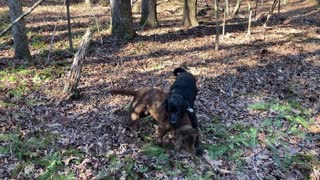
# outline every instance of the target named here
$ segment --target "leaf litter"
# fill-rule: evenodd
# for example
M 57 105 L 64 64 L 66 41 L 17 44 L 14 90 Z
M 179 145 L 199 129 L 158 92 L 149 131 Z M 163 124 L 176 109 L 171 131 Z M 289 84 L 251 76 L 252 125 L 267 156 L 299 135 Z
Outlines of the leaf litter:
M 182 11 L 176 1 L 169 11 L 159 8 L 160 28 L 138 31 L 138 35 L 134 40 L 121 41 L 105 35 L 101 32 L 104 44 L 100 44 L 97 36 L 93 41 L 86 59 L 80 82 L 81 99 L 76 101 L 60 102 L 60 96 L 66 71 L 44 81 L 36 80 L 42 83 L 40 87 L 25 92 L 22 96 L 14 97 L 7 92 L 19 84 L 7 80 L 1 75 L 1 82 L 7 83 L 8 87 L 1 86 L 0 112 L 1 144 L 0 177 L 13 177 L 17 178 L 34 177 L 71 177 L 91 179 L 112 177 L 116 179 L 144 178 L 149 179 L 185 179 L 190 178 L 255 179 L 264 178 L 269 179 L 286 178 L 303 179 L 307 176 L 314 180 L 319 176 L 320 126 L 319 115 L 320 79 L 319 26 L 312 22 L 319 22 L 319 10 L 314 14 L 301 16 L 299 9 L 312 8 L 314 4 L 295 0 L 282 8 L 282 15 L 287 19 L 283 22 L 277 19 L 277 14 L 272 20 L 272 26 L 266 29 L 262 27 L 260 21 L 253 27 L 251 36 L 247 38 L 244 25 L 227 26 L 227 34 L 221 41 L 221 51 L 214 52 L 214 27 L 211 21 L 212 9 L 204 16 L 199 16 L 200 26 L 190 29 L 184 29 L 173 21 L 180 19 Z M 136 127 L 126 127 L 127 114 L 126 107 L 132 98 L 121 96 L 111 96 L 106 93 L 109 88 L 137 88 L 153 86 L 168 89 L 175 79 L 171 71 L 179 65 L 187 65 L 196 77 L 199 89 L 196 106 L 203 143 L 207 153 L 204 159 L 192 157 L 176 150 L 168 140 L 168 146 L 160 147 L 153 144 L 156 123 L 148 119 L 140 121 Z M 29 143 L 27 139 L 34 136 L 44 144 L 35 149 Z M 0 57 L 6 64 L 13 52 L 7 49 Z M 199 2 L 200 9 L 204 8 L 204 2 Z M 27 82 L 34 77 L 25 75 Z M 40 18 L 37 14 L 26 18 Z M 108 17 L 102 16 L 100 21 L 106 21 Z M 62 60 L 58 56 L 54 56 L 56 61 Z M 35 101 L 26 103 L 27 99 Z M 106 10 L 102 8 L 99 13 Z M 24 152 L 22 146 L 26 148 Z

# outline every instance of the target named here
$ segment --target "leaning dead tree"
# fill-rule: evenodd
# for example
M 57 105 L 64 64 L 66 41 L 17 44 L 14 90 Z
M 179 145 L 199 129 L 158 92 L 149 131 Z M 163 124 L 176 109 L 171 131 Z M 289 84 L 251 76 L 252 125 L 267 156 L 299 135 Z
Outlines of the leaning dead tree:
M 71 67 L 71 69 L 65 82 L 64 90 L 63 90 L 65 94 L 64 99 L 68 100 L 69 99 L 74 99 L 78 97 L 79 96 L 79 92 L 77 89 L 78 83 L 80 79 L 83 62 L 83 61 L 85 57 L 87 47 L 88 48 L 90 41 L 92 33 L 91 32 L 89 27 L 82 39 L 78 50 L 74 58 L 73 63 Z

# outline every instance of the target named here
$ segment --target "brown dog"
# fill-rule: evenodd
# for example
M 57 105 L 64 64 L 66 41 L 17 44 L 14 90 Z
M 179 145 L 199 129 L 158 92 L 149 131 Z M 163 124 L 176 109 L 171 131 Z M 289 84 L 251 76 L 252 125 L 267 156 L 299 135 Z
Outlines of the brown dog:
M 157 140 L 157 144 L 162 144 L 164 135 L 170 130 L 172 130 L 171 126 L 168 119 L 168 113 L 166 110 L 165 104 L 164 102 L 168 94 L 162 90 L 157 88 L 142 88 L 137 90 L 121 89 L 113 89 L 109 91 L 112 95 L 116 94 L 134 96 L 134 98 L 130 104 L 129 117 L 129 125 L 131 125 L 138 120 L 143 117 L 149 114 L 158 122 L 159 126 Z M 181 120 L 180 128 L 176 129 L 176 141 L 178 145 L 193 154 L 195 154 L 195 150 L 194 146 L 196 139 L 198 136 L 197 131 L 192 127 L 192 123 L 188 115 L 186 113 Z

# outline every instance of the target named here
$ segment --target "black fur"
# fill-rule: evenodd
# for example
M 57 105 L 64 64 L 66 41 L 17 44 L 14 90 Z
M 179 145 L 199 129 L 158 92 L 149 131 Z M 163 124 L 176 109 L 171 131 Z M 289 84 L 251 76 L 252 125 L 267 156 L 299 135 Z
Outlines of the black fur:
M 192 122 L 192 124 L 193 128 L 197 129 L 198 128 L 197 121 L 194 110 L 194 102 L 196 99 L 197 92 L 196 81 L 195 77 L 190 73 L 188 72 L 183 68 L 179 67 L 179 68 L 174 69 L 174 74 L 176 77 L 176 79 L 174 83 L 170 88 L 170 92 L 166 101 L 169 114 L 170 124 L 174 127 L 179 127 L 179 121 L 183 115 L 184 113 L 188 113 L 189 116 Z M 192 112 L 186 110 L 190 108 L 194 111 Z
M 167 111 L 169 114 L 169 121 L 171 125 L 177 129 L 180 125 L 180 120 L 184 113 L 187 113 L 192 123 L 192 127 L 198 131 L 198 124 L 194 107 L 194 101 L 196 100 L 196 96 L 198 91 L 196 84 L 196 80 L 194 76 L 190 73 L 185 70 L 187 69 L 180 67 L 175 69 L 174 70 L 173 74 L 177 77 L 174 83 L 170 88 L 170 92 L 165 102 L 166 104 Z M 199 138 L 197 138 L 195 145 L 197 155 L 203 155 L 203 149 L 201 146 Z M 190 110 L 191 107 L 191 112 Z

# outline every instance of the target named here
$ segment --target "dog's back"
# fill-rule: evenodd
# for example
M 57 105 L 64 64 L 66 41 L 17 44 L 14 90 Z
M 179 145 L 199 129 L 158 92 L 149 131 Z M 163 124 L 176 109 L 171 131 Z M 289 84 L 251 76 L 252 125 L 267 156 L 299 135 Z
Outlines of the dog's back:
M 171 91 L 169 92 L 182 95 L 188 102 L 192 109 L 194 106 L 194 102 L 196 99 L 197 92 L 198 90 L 196 85 L 196 81 L 195 76 L 188 72 L 184 69 L 185 68 L 179 67 L 175 69 L 174 70 L 174 75 L 177 76 L 175 81 L 173 85 L 172 85 L 170 89 Z
M 160 118 L 163 122 L 164 117 L 164 113 L 160 113 L 159 111 L 164 111 L 158 109 L 162 108 L 165 110 L 163 106 L 163 103 L 167 95 L 168 94 L 161 89 L 157 88 L 146 87 L 148 88 L 143 88 L 135 90 L 131 89 L 113 89 L 109 90 L 109 93 L 113 95 L 121 95 L 132 96 L 134 97 L 130 104 L 129 113 L 129 120 L 128 124 L 130 125 L 132 124 L 137 120 L 138 120 L 143 117 L 143 114 L 149 114 L 149 113 L 158 121 Z

